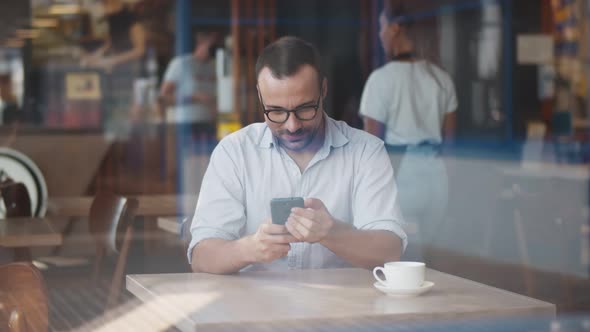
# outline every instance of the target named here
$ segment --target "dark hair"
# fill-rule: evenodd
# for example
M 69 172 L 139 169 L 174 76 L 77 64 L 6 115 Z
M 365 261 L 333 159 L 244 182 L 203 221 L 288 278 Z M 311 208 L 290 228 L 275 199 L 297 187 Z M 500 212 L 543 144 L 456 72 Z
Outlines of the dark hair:
M 384 0 L 383 5 L 383 11 L 389 23 L 396 23 L 400 25 L 400 26 L 409 27 L 414 23 L 415 19 L 411 14 L 408 5 L 407 1 L 401 0 Z
M 291 76 L 297 72 L 302 65 L 310 65 L 315 69 L 318 75 L 318 80 L 320 85 L 324 77 L 320 62 L 321 62 L 319 53 L 315 46 L 305 40 L 291 36 L 281 38 L 265 47 L 259 56 L 256 63 L 255 70 L 257 79 L 263 68 L 268 67 L 274 77 L 280 79 Z
M 1 73 L 0 76 L 0 84 L 6 84 L 11 83 L 11 74 L 9 73 Z
M 434 46 L 438 44 L 433 41 L 433 34 L 432 30 L 433 18 L 436 22 L 436 17 L 429 14 L 434 2 L 429 0 L 384 0 L 383 13 L 390 24 L 395 23 L 404 28 L 404 32 L 409 40 L 413 42 L 413 52 L 415 57 L 428 60 L 426 68 L 438 85 L 442 86 L 437 75 L 434 74 L 432 64 L 438 62 L 435 55 L 437 51 Z

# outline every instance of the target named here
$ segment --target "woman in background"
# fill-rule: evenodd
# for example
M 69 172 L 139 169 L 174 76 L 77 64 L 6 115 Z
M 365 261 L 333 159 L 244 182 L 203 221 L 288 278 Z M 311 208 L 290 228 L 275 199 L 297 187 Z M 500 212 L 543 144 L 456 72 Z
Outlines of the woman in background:
M 104 44 L 92 53 L 82 58 L 82 65 L 100 68 L 108 75 L 106 88 L 108 92 L 106 109 L 110 111 L 105 124 L 109 130 L 114 130 L 116 134 L 127 131 L 130 112 L 133 104 L 133 88 L 135 80 L 146 75 L 144 61 L 146 50 L 146 31 L 131 8 L 120 0 L 103 0 L 105 18 L 109 27 L 109 32 Z
M 103 0 L 105 16 L 103 19 L 107 21 L 109 28 L 109 33 L 103 45 L 101 46 L 91 54 L 84 57 L 83 62 L 88 65 L 100 67 L 105 70 L 110 71 L 122 65 L 139 62 L 143 59 L 145 52 L 146 34 L 145 30 L 132 10 L 120 0 Z
M 363 118 L 365 130 L 384 140 L 394 166 L 398 188 L 400 207 L 406 221 L 418 224 L 419 236 L 413 239 L 419 251 L 421 243 L 432 243 L 445 216 L 448 199 L 448 180 L 445 166 L 439 154 L 443 138 L 448 139 L 453 135 L 455 126 L 455 111 L 458 106 L 453 82 L 448 74 L 436 65 L 422 58 L 416 49 L 416 37 L 415 22 L 407 8 L 407 4 L 402 1 L 386 0 L 379 18 L 380 26 L 379 36 L 383 48 L 390 61 L 373 72 L 366 83 L 360 105 L 360 114 Z M 421 257 L 420 252 L 408 255 Z

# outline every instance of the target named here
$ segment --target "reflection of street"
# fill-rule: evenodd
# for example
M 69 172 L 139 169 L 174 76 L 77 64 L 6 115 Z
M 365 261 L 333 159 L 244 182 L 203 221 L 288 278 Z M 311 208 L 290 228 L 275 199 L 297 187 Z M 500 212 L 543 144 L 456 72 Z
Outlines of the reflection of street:
M 590 171 L 588 165 L 570 165 L 526 162 L 522 165 L 520 160 L 456 157 L 445 157 L 450 179 L 449 211 L 444 224 L 431 243 L 431 247 L 453 251 L 457 253 L 505 263 L 529 265 L 533 268 L 575 276 L 588 277 L 588 267 L 583 261 L 585 241 L 582 230 L 588 223 L 588 190 Z
M 509 176 L 525 178 L 550 179 L 548 178 L 576 181 L 588 181 L 590 178 L 590 164 L 561 164 L 537 162 L 526 162 L 526 165 L 518 166 L 501 167 L 501 171 L 504 175 Z

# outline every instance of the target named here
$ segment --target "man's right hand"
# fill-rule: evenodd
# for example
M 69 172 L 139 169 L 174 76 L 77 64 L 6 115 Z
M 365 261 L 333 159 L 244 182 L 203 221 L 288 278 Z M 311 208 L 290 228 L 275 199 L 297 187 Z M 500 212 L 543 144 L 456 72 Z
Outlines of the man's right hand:
M 201 103 L 209 107 L 214 105 L 216 101 L 215 97 L 211 94 L 202 92 L 198 92 L 191 96 L 191 102 L 194 103 Z
M 246 246 L 248 254 L 253 263 L 269 263 L 286 256 L 291 248 L 290 243 L 299 241 L 289 233 L 284 225 L 271 224 L 269 219 L 268 221 L 260 225 L 256 233 L 244 238 L 244 243 Z

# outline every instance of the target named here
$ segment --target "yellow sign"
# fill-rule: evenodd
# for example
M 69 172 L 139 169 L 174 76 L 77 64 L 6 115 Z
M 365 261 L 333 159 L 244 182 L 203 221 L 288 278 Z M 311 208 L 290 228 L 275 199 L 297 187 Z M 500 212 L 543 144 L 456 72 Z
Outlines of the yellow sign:
M 237 122 L 224 122 L 218 123 L 217 128 L 217 139 L 220 140 L 226 136 L 232 133 L 241 129 L 241 127 L 240 123 L 236 121 Z
M 97 100 L 101 98 L 100 77 L 98 73 L 82 72 L 76 73 L 68 73 L 65 78 L 66 92 L 66 99 L 71 100 Z

